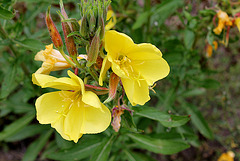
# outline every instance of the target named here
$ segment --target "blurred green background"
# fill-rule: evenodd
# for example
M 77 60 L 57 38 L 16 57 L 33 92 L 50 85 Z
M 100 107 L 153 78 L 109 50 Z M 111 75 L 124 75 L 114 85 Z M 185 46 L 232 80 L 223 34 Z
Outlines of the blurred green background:
M 235 153 L 235 161 L 240 159 L 240 126 L 239 122 L 240 114 L 239 104 L 240 96 L 240 62 L 239 32 L 236 26 L 230 29 L 228 46 L 219 43 L 219 47 L 210 58 L 206 57 L 206 44 L 212 44 L 213 40 L 220 41 L 225 37 L 224 33 L 216 36 L 213 31 L 215 27 L 213 21 L 216 11 L 220 9 L 226 12 L 232 17 L 240 11 L 240 1 L 220 0 L 131 0 L 112 0 L 111 6 L 117 17 L 117 23 L 113 29 L 127 34 L 137 43 L 147 42 L 156 45 L 162 52 L 164 57 L 170 65 L 171 71 L 168 77 L 158 82 L 154 89 L 157 93 L 151 92 L 151 101 L 142 107 L 134 107 L 133 119 L 127 111 L 122 118 L 122 126 L 119 133 L 115 133 L 110 126 L 105 132 L 95 135 L 84 135 L 77 144 L 62 139 L 58 133 L 48 125 L 40 125 L 36 119 L 34 103 L 37 97 L 50 90 L 40 88 L 32 84 L 31 75 L 40 67 L 41 63 L 34 61 L 35 54 L 51 42 L 44 18 L 48 5 L 52 6 L 51 11 L 52 17 L 62 36 L 60 19 L 57 13 L 59 9 L 59 0 L 0 0 L 0 118 L 0 161 L 15 160 L 103 160 L 119 161 L 124 160 L 139 161 L 143 160 L 180 161 L 216 161 L 222 153 L 230 150 Z M 78 1 L 70 0 L 63 0 L 68 17 L 80 19 Z M 57 76 L 64 75 L 64 72 L 52 72 Z

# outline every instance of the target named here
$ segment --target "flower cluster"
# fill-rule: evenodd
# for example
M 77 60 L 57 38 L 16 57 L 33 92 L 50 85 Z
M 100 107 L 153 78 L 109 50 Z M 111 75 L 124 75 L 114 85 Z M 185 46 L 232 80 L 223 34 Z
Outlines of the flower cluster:
M 215 26 L 214 30 L 213 28 L 213 34 L 214 32 L 216 36 L 223 34 L 223 39 L 220 41 L 218 42 L 224 44 L 226 46 L 228 45 L 229 39 L 229 35 L 230 29 L 236 26 L 240 33 L 240 14 L 238 13 L 233 16 L 235 17 L 230 17 L 227 13 L 221 10 L 218 10 L 216 14 L 213 18 L 213 23 Z M 213 50 L 217 50 L 218 46 L 218 43 L 215 39 L 213 42 L 207 42 L 206 47 L 206 57 L 208 57 L 208 58 L 212 56 Z M 218 23 L 216 26 L 216 19 L 218 19 Z
M 42 124 L 49 124 L 58 131 L 63 138 L 67 140 L 72 140 L 76 143 L 83 134 L 88 134 L 99 133 L 107 129 L 111 122 L 111 116 L 113 116 L 112 126 L 115 131 L 118 131 L 120 127 L 121 116 L 125 110 L 132 111 L 128 107 L 129 105 L 126 100 L 127 97 L 132 106 L 138 105 L 143 105 L 150 100 L 149 91 L 155 82 L 167 76 L 170 70 L 168 63 L 162 57 L 161 51 L 155 46 L 149 43 L 135 44 L 131 38 L 125 34 L 110 29 L 116 24 L 116 19 L 115 14 L 111 9 L 107 12 L 109 7 L 110 1 L 99 2 L 99 1 L 83 2 L 80 4 L 81 20 L 72 19 L 68 17 L 64 9 L 62 1 L 60 1 L 61 12 L 59 12 L 62 21 L 62 25 L 68 56 L 64 51 L 63 41 L 50 16 L 50 7 L 47 12 L 46 17 L 46 23 L 48 27 L 51 38 L 56 49 L 53 49 L 53 44 L 46 46 L 45 50 L 40 51 L 35 57 L 35 60 L 43 61 L 42 67 L 37 70 L 32 76 L 33 83 L 44 88 L 53 88 L 58 89 L 58 91 L 47 93 L 39 97 L 36 101 L 37 119 Z M 58 78 L 48 75 L 52 71 L 62 70 L 72 68 L 75 72 L 67 71 L 69 77 L 64 77 Z M 116 103 L 113 107 L 112 112 L 104 105 L 111 101 Z M 108 98 L 102 103 L 97 95 L 104 95 L 108 93 Z M 78 48 L 86 48 L 86 55 L 78 55 Z

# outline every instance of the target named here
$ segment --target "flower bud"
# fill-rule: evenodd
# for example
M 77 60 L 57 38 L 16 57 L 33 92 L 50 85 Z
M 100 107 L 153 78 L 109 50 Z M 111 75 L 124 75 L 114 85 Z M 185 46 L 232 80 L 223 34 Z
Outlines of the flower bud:
M 91 15 L 89 23 L 89 29 L 91 33 L 94 32 L 96 25 L 96 19 L 93 12 L 91 12 L 90 15 Z
M 68 18 L 68 17 L 65 11 L 64 7 L 62 3 L 62 1 L 60 1 L 61 11 L 62 17 L 61 15 L 62 22 L 62 26 L 64 34 L 65 42 L 69 55 L 73 58 L 73 57 L 77 57 L 77 53 L 76 44 L 75 44 L 73 36 L 68 37 L 68 36 L 72 31 L 72 26 L 70 22 L 67 22 L 63 20 Z
M 83 16 L 81 20 L 80 32 L 81 36 L 86 37 L 87 37 L 88 33 L 87 21 L 86 16 Z
M 109 83 L 109 94 L 108 98 L 103 102 L 106 103 L 107 103 L 114 99 L 116 95 L 118 84 L 120 80 L 120 79 L 115 73 L 111 73 Z
M 100 44 L 100 38 L 99 36 L 100 32 L 100 28 L 99 28 L 96 33 L 91 42 L 88 51 L 87 49 L 88 58 L 87 67 L 89 67 L 96 62 L 96 60 L 98 56 Z
M 53 21 L 50 14 L 50 8 L 51 8 L 49 5 L 46 15 L 46 19 L 45 17 L 46 22 L 49 32 L 51 38 L 53 43 L 56 48 L 59 48 L 63 47 L 63 43 L 60 35 L 54 23 L 53 22 Z

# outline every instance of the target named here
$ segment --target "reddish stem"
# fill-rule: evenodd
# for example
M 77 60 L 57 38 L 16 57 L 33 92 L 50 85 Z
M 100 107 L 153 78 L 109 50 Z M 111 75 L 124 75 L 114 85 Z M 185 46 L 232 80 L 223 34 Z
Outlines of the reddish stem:
M 96 89 L 101 90 L 108 90 L 108 88 L 95 86 L 91 85 L 85 84 L 85 87 Z

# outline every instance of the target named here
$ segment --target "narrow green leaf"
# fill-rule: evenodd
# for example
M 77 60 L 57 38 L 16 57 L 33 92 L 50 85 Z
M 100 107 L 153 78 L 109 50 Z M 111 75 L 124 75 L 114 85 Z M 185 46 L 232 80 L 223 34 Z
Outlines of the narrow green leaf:
M 157 109 L 151 107 L 147 107 L 145 106 L 143 107 L 133 107 L 134 111 L 134 114 L 140 116 L 148 118 L 154 120 L 159 121 L 163 126 L 168 127 L 176 127 L 181 126 L 187 123 L 190 119 L 188 116 L 178 116 L 172 115 L 162 112 Z
M 137 18 L 135 23 L 133 24 L 132 29 L 135 30 L 139 28 L 148 21 L 150 13 L 151 12 L 146 11 L 146 12 L 141 13 Z
M 208 79 L 201 81 L 197 81 L 198 86 L 199 86 L 211 89 L 216 89 L 220 87 L 220 83 L 216 80 L 212 79 Z
M 19 83 L 23 78 L 23 74 L 20 68 L 18 68 L 17 64 L 15 64 L 13 65 L 8 67 L 7 72 L 6 71 L 5 76 L 3 80 L 1 89 L 0 98 L 1 99 L 7 98 L 10 93 L 19 85 Z
M 101 141 L 100 139 L 93 136 L 83 136 L 76 145 L 69 149 L 60 151 L 59 152 L 51 153 L 46 155 L 46 158 L 57 160 L 80 160 L 89 157 L 101 143 Z
M 168 155 L 169 154 L 173 154 L 181 151 L 186 149 L 190 147 L 189 145 L 183 142 L 172 140 L 166 140 L 151 138 L 151 137 L 139 134 L 128 134 L 128 135 L 133 141 L 137 143 L 140 148 L 145 149 L 152 152 L 164 154 Z
M 125 154 L 128 161 L 154 161 L 156 160 L 150 157 L 145 155 L 145 154 L 133 152 L 134 151 L 126 150 L 125 149 L 123 150 Z
M 121 120 L 122 127 L 124 127 L 129 130 L 133 132 L 138 132 L 138 131 L 135 124 L 133 120 L 133 118 L 130 112 L 126 110 L 125 110 L 123 115 L 121 117 L 122 122 Z
M 182 106 L 191 116 L 191 121 L 196 127 L 202 135 L 206 137 L 206 138 L 213 139 L 213 134 L 207 123 L 201 113 L 197 108 L 197 107 L 191 104 L 185 103 L 182 101 L 180 101 L 184 104 Z
M 38 125 L 30 125 L 23 128 L 18 132 L 14 135 L 6 138 L 5 141 L 9 142 L 13 142 L 18 141 L 25 139 L 29 137 L 31 137 L 42 132 L 47 130 L 50 129 L 50 126 L 37 124 Z
M 15 121 L 11 124 L 7 126 L 6 126 L 2 132 L 0 132 L 0 141 L 3 140 L 4 140 L 8 137 L 12 136 L 22 129 L 23 128 L 34 119 L 35 115 L 34 113 L 30 113 L 28 114 L 27 114 L 21 118 Z
M 99 146 L 94 152 L 90 160 L 91 161 L 107 161 L 108 157 L 110 153 L 114 137 L 115 136 L 113 136 L 109 138 L 105 138 Z
M 14 14 L 10 11 L 4 8 L 0 5 L 0 18 L 5 19 L 11 19 L 16 15 Z
M 45 48 L 41 41 L 40 40 L 32 39 L 26 39 L 22 41 L 18 41 L 14 40 L 14 41 L 16 44 L 31 50 L 41 50 Z
M 158 5 L 154 6 L 151 10 L 151 12 L 153 15 L 152 17 L 153 21 L 158 21 L 158 24 L 159 26 L 163 24 L 168 17 L 175 12 L 178 8 L 183 6 L 184 5 L 184 1 L 180 0 L 166 0 L 164 1 Z
M 188 90 L 183 93 L 179 94 L 184 97 L 189 97 L 201 95 L 205 93 L 206 93 L 206 89 L 202 88 L 195 88 L 197 89 L 192 89 Z
M 74 143 L 71 141 L 70 141 L 63 139 L 59 133 L 55 131 L 56 140 L 57 144 L 60 149 L 68 149 L 72 147 L 74 145 L 76 144 Z
M 36 140 L 32 143 L 30 145 L 27 149 L 26 152 L 23 157 L 22 161 L 32 161 L 36 160 L 37 157 L 39 153 L 46 144 L 46 143 L 50 137 L 53 131 L 53 129 L 49 129 L 51 130 L 48 130 L 48 132 L 44 133 Z
M 195 36 L 194 32 L 188 29 L 186 29 L 184 33 L 184 42 L 185 46 L 187 49 L 191 49 L 195 40 Z

